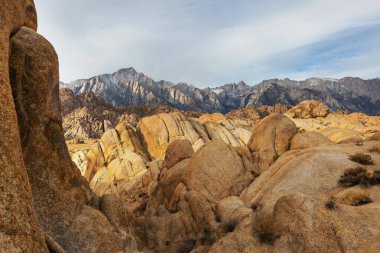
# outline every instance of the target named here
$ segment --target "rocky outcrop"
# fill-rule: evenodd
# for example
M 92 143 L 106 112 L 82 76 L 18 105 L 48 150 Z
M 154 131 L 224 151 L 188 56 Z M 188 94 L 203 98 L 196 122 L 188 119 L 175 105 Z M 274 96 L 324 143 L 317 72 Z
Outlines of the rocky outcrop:
M 148 246 L 154 247 L 157 252 L 177 252 L 184 247 L 184 244 L 189 244 L 190 250 L 197 245 L 208 245 L 212 244 L 220 232 L 221 227 L 215 213 L 216 203 L 230 196 L 237 196 L 254 178 L 255 170 L 247 148 L 237 148 L 231 147 L 221 140 L 213 140 L 200 149 L 190 158 L 183 159 L 171 167 L 162 168 L 157 185 L 150 194 L 152 198 L 146 214 L 146 223 L 148 242 Z M 182 157 L 186 157 L 187 149 L 181 149 L 177 152 L 182 152 Z
M 315 147 L 327 145 L 332 145 L 335 143 L 329 139 L 322 134 L 318 132 L 314 131 L 313 131 L 302 133 L 298 133 L 292 138 L 291 143 L 291 150 L 302 149 Z
M 29 182 L 32 188 L 38 219 L 43 230 L 48 235 L 64 249 L 70 252 L 117 252 L 125 249 L 121 237 L 107 220 L 104 215 L 90 206 L 96 206 L 97 200 L 86 182 L 72 162 L 63 136 L 61 116 L 58 94 L 58 61 L 54 48 L 44 38 L 28 28 L 22 28 L 12 39 L 10 66 L 12 87 L 18 115 L 23 156 L 28 174 Z
M 361 196 L 373 196 L 374 203 L 354 205 L 350 202 L 339 201 L 351 186 L 341 186 L 342 178 L 350 171 L 358 170 L 358 164 L 349 160 L 347 155 L 367 150 L 369 146 L 359 146 L 351 144 L 348 145 L 337 145 L 325 147 L 311 148 L 288 152 L 282 156 L 268 170 L 263 173 L 239 196 L 247 205 L 255 207 L 258 216 L 265 214 L 272 218 L 266 226 L 271 228 L 271 233 L 276 234 L 277 238 L 271 246 L 273 251 L 281 249 L 281 252 L 311 252 L 315 251 L 322 252 L 361 252 L 363 246 L 368 247 L 366 238 L 374 238 L 378 233 L 378 227 L 374 224 L 378 223 L 378 205 L 376 197 L 378 188 L 369 184 L 367 190 L 370 194 Z M 376 165 L 380 155 L 374 155 Z M 359 200 L 365 203 L 366 199 Z
M 0 35 L 0 97 L 1 101 L 0 112 L 0 166 L 1 170 L 0 191 L 0 252 L 48 252 L 42 231 L 38 223 L 32 194 L 23 158 L 22 150 L 14 99 L 11 88 L 10 79 L 14 79 L 14 74 L 9 70 L 10 53 L 10 41 L 14 36 L 23 26 L 27 26 L 33 29 L 37 29 L 37 24 L 35 8 L 32 0 L 16 0 L 14 1 L 1 1 L 0 6 L 0 24 L 1 28 Z
M 364 139 L 369 138 L 375 133 L 380 130 L 380 117 L 376 116 L 370 116 L 360 113 L 353 113 L 345 115 L 334 114 L 330 113 L 325 117 L 310 118 L 306 119 L 296 118 L 290 118 L 297 126 L 300 130 L 308 132 L 313 131 L 320 132 L 328 138 L 337 143 L 352 142 L 360 142 Z
M 127 192 L 141 186 L 142 178 L 147 172 L 146 155 L 140 140 L 137 136 L 135 130 L 132 126 L 121 123 L 114 129 L 110 129 L 105 132 L 98 143 L 96 143 L 88 150 L 81 150 L 73 154 L 72 158 L 77 165 L 83 175 L 89 182 L 92 189 L 100 196 L 106 194 L 115 194 L 121 196 Z
M 179 139 L 188 139 L 192 145 L 194 150 L 196 151 L 203 145 L 211 140 L 217 139 L 221 139 L 226 143 L 235 147 L 244 145 L 249 140 L 250 132 L 242 127 L 236 127 L 219 115 L 218 117 L 219 123 L 207 120 L 213 119 L 209 116 L 203 118 L 203 124 L 201 120 L 189 119 L 179 112 L 168 114 L 161 114 L 143 118 L 138 125 L 138 130 L 144 139 L 148 151 L 152 158 L 157 159 L 163 159 L 168 145 L 173 141 Z
M 276 104 L 272 106 L 267 106 L 265 105 L 257 107 L 253 107 L 241 108 L 233 110 L 226 114 L 226 118 L 230 120 L 235 124 L 240 124 L 246 126 L 251 127 L 257 124 L 260 120 L 269 115 L 274 113 L 278 113 L 281 114 L 287 112 L 291 107 L 291 106 L 284 104 Z
M 264 171 L 271 165 L 284 153 L 290 149 L 290 142 L 293 137 L 297 132 L 296 126 L 290 119 L 283 115 L 279 114 L 273 114 L 268 116 L 261 121 L 254 130 L 248 144 L 250 150 L 255 161 L 260 169 L 260 171 Z
M 328 107 L 326 105 L 319 101 L 313 100 L 308 100 L 300 103 L 294 107 L 289 110 L 286 114 L 290 116 L 288 117 L 295 118 L 303 118 L 303 119 L 319 117 L 325 117 L 328 115 L 329 111 Z
M 70 89 L 60 89 L 60 99 L 62 110 L 64 134 L 66 140 L 74 140 L 99 139 L 106 130 L 110 128 L 114 128 L 118 123 L 123 122 L 135 127 L 140 119 L 143 117 L 160 113 L 164 113 L 178 111 L 178 109 L 164 106 L 153 107 L 148 105 L 134 106 L 122 106 L 116 107 L 106 103 L 92 92 L 83 93 L 76 95 Z M 193 117 L 198 117 L 200 114 L 190 111 L 188 112 L 182 112 L 186 115 Z

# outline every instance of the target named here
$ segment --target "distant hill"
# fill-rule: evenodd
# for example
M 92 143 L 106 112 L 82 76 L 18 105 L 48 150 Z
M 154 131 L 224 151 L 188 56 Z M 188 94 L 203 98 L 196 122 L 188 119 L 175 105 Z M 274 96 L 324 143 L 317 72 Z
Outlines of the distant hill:
M 250 86 L 243 82 L 228 84 L 219 87 L 200 89 L 186 83 L 175 84 L 168 81 L 155 81 L 142 73 L 137 72 L 134 68 L 125 68 L 111 74 L 103 74 L 87 79 L 80 79 L 68 84 L 61 83 L 61 88 L 70 88 L 76 95 L 92 91 L 110 105 L 119 106 L 148 104 L 153 105 L 166 105 L 175 107 L 182 110 L 188 110 L 202 112 L 219 112 L 226 113 L 234 109 L 253 106 L 272 105 L 279 103 L 288 104 L 293 106 L 304 100 L 314 99 L 322 101 L 333 111 L 338 110 L 360 111 L 370 115 L 380 115 L 380 78 L 365 80 L 359 78 L 347 77 L 341 79 L 321 78 L 310 78 L 303 81 L 296 81 L 288 79 L 276 79 L 266 80 L 254 86 Z

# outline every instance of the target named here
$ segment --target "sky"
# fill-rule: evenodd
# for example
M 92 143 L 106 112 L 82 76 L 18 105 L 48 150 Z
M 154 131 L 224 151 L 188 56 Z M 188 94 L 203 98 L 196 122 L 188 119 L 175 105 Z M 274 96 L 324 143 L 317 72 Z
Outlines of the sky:
M 62 81 L 68 82 L 105 73 L 111 73 L 123 68 L 132 67 L 156 80 L 190 83 L 198 87 L 212 87 L 242 80 L 251 85 L 272 78 L 287 78 L 298 80 L 314 77 L 341 78 L 347 76 L 355 76 L 367 79 L 380 77 L 380 0 L 374 0 L 192 0 L 35 0 L 39 22 L 39 32 L 53 44 L 58 54 L 60 63 L 60 77 Z

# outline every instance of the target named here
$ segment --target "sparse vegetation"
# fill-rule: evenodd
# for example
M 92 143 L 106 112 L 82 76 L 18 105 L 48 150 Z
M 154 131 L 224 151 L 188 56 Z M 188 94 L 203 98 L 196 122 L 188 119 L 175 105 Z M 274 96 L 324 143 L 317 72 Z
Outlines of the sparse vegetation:
M 325 208 L 330 210 L 334 210 L 338 208 L 338 207 L 336 203 L 333 199 L 330 198 L 325 204 Z
M 224 231 L 227 233 L 233 232 L 238 224 L 238 221 L 236 219 L 232 219 L 228 221 L 224 224 L 223 223 Z
M 275 224 L 273 220 L 273 217 L 264 213 L 258 213 L 255 218 L 254 222 L 253 223 L 253 231 L 254 235 L 256 235 L 260 242 L 264 244 L 273 245 L 275 242 L 280 236 L 275 226 Z
M 191 250 L 195 247 L 196 243 L 196 240 L 191 238 L 192 239 L 184 240 L 182 243 L 179 247 L 177 251 L 177 253 L 187 253 L 191 252 Z
M 361 167 L 357 167 L 359 168 L 350 169 L 346 170 L 339 180 L 338 182 L 340 186 L 346 187 L 350 187 L 356 185 L 360 185 L 364 187 L 367 187 L 372 185 L 376 185 L 380 184 L 380 173 L 377 171 L 373 171 L 373 173 L 368 172 L 366 168 Z
M 349 156 L 349 159 L 354 162 L 365 165 L 373 165 L 374 163 L 372 157 L 370 155 L 362 153 L 358 153 Z
M 358 168 L 350 169 L 346 170 L 339 180 L 339 185 L 345 187 L 349 187 L 360 184 L 363 180 L 361 179 L 365 178 L 366 173 L 366 169 L 365 169 L 361 167 L 356 167 Z

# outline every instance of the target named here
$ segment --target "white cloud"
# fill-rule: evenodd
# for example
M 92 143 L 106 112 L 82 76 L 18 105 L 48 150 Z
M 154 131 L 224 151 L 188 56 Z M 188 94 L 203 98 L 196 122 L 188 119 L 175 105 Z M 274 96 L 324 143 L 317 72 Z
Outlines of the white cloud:
M 239 0 L 235 1 L 167 0 L 160 1 L 150 0 L 133 0 L 129 1 L 115 0 L 104 1 L 98 0 L 54 0 L 35 0 L 39 13 L 40 32 L 54 44 L 60 57 L 61 76 L 64 81 L 87 77 L 97 74 L 114 71 L 120 68 L 132 66 L 156 79 L 164 79 L 176 82 L 187 81 L 200 86 L 243 80 L 251 82 L 267 78 L 273 70 L 273 75 L 286 74 L 291 78 L 306 75 L 314 76 L 323 71 L 318 66 L 306 73 L 304 71 L 284 73 L 286 66 L 271 66 L 276 56 L 299 48 L 326 40 L 340 32 L 363 26 L 373 25 L 380 22 L 380 2 L 376 0 L 316 0 L 302 1 L 298 0 L 286 1 L 257 1 Z M 351 61 L 337 59 L 331 70 L 325 73 L 331 75 L 355 73 L 359 76 L 370 77 L 378 73 L 376 58 L 369 61 L 362 61 L 356 65 Z M 366 55 L 356 57 L 366 59 Z

